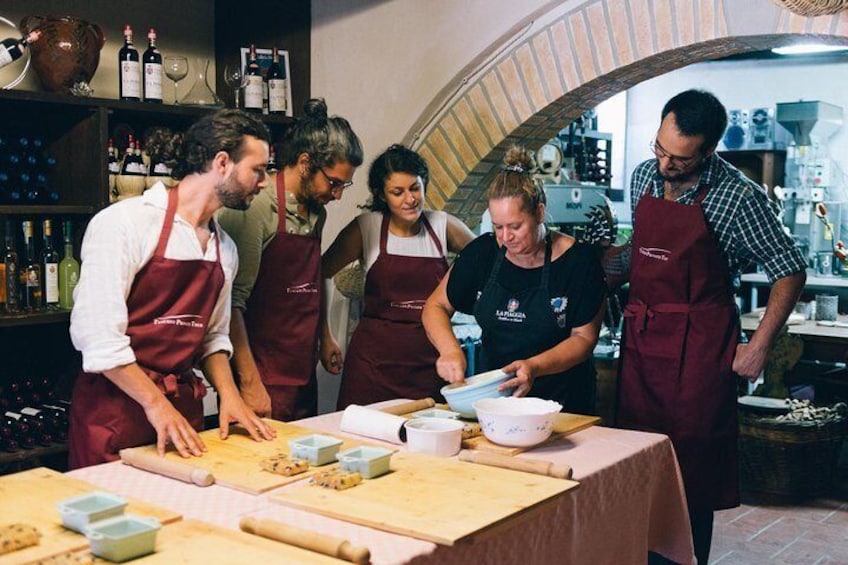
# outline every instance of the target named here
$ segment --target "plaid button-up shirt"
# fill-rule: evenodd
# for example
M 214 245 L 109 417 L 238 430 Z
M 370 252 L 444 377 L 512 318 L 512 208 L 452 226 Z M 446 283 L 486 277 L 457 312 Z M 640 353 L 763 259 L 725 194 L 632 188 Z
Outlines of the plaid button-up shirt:
M 702 204 L 707 225 L 717 240 L 720 252 L 727 262 L 732 277 L 753 264 L 761 264 L 771 282 L 806 269 L 807 263 L 799 248 L 785 231 L 778 217 L 779 208 L 768 197 L 763 187 L 746 177 L 737 169 L 714 153 L 696 185 L 679 196 L 675 201 L 692 206 L 700 189 L 710 188 Z M 631 178 L 631 208 L 635 230 L 635 208 L 640 198 L 649 190 L 652 196 L 663 198 L 664 186 L 662 178 L 658 175 L 656 158 L 638 164 Z

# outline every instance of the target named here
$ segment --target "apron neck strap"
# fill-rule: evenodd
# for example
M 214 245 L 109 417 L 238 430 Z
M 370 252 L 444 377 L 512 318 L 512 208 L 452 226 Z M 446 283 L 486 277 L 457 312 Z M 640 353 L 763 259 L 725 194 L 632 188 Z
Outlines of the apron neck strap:
M 178 203 L 178 198 L 179 182 L 175 187 L 166 189 L 168 196 L 168 200 L 164 222 L 154 256 L 158 258 L 163 258 L 172 229 Z

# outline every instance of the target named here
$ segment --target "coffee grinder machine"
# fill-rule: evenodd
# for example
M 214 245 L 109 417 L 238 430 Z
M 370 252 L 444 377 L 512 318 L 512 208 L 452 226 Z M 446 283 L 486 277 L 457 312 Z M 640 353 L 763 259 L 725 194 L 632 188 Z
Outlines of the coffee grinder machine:
M 817 269 L 817 274 L 830 275 L 836 270 L 832 257 L 835 241 L 848 239 L 848 195 L 846 191 L 845 176 L 836 162 L 829 157 L 827 140 L 843 125 L 843 109 L 835 105 L 819 101 L 801 101 L 789 103 L 777 103 L 776 121 L 790 132 L 794 142 L 787 147 L 785 171 L 785 188 L 775 187 L 775 195 L 782 203 L 784 210 L 783 220 L 808 258 L 811 267 Z M 824 208 L 827 215 L 821 215 Z

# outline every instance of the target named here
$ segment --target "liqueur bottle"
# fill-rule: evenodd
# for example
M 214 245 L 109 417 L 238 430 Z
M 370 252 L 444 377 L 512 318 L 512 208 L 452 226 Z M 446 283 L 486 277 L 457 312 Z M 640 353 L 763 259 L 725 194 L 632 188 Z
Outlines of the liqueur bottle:
M 144 93 L 144 101 L 154 103 L 162 103 L 162 79 L 163 73 L 162 56 L 156 47 L 156 40 L 157 36 L 154 28 L 150 28 L 148 35 L 148 46 L 143 55 Z
M 22 303 L 23 309 L 28 312 L 34 312 L 40 310 L 42 306 L 43 297 L 41 287 L 41 280 L 42 276 L 40 263 L 36 257 L 32 221 L 26 220 L 22 222 L 26 249 L 26 263 L 21 270 L 22 296 L 23 298 Z
M 118 62 L 120 75 L 119 90 L 120 99 L 125 100 L 132 100 L 139 101 L 141 97 L 140 72 L 139 53 L 133 46 L 132 31 L 131 27 L 127 24 L 124 30 L 124 43 L 119 52 L 119 60 Z
M 63 234 L 64 238 L 64 256 L 59 264 L 59 305 L 61 309 L 69 310 L 73 308 L 74 300 L 73 296 L 74 290 L 78 282 L 80 273 L 80 264 L 74 256 L 72 229 L 72 222 L 65 220 Z
M 5 231 L 4 276 L 3 285 L 5 289 L 5 313 L 16 313 L 20 311 L 19 290 L 19 263 L 12 231 L 13 227 L 11 218 L 6 220 Z
M 52 221 L 46 218 L 43 222 L 43 237 L 44 243 L 41 254 L 41 262 L 43 283 L 42 288 L 44 305 L 47 310 L 59 310 L 59 254 L 55 249 L 52 242 Z

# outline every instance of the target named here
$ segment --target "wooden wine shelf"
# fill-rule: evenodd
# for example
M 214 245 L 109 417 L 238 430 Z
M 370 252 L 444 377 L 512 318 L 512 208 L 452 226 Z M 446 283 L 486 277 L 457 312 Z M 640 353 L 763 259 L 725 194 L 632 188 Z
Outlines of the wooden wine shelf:
M 0 327 L 7 327 L 27 325 L 36 325 L 60 323 L 68 323 L 70 319 L 70 311 L 51 311 L 49 312 L 23 313 L 17 314 L 4 314 L 0 315 Z
M 93 215 L 96 211 L 94 206 L 78 205 L 71 205 L 67 206 L 61 205 L 0 205 L 0 215 L 50 215 L 54 216 L 63 215 Z
M 52 455 L 67 453 L 68 449 L 68 444 L 64 442 L 46 446 L 40 446 L 29 449 L 21 449 L 20 451 L 9 453 L 0 453 L 0 465 L 23 462 L 36 458 Z

